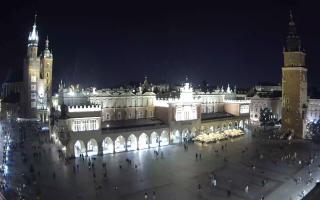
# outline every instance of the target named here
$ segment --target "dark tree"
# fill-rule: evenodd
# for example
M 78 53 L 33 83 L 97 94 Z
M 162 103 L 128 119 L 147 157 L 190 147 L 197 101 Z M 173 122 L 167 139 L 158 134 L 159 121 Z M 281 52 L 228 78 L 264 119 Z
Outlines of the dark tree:
M 320 120 L 319 120 L 315 122 L 309 122 L 307 125 L 307 137 L 315 141 L 316 142 L 320 142 Z
M 260 115 L 259 120 L 262 127 L 263 125 L 265 129 L 266 125 L 270 125 L 274 124 L 273 121 L 273 117 L 272 117 L 273 115 L 270 109 L 269 108 L 265 108 L 260 110 Z

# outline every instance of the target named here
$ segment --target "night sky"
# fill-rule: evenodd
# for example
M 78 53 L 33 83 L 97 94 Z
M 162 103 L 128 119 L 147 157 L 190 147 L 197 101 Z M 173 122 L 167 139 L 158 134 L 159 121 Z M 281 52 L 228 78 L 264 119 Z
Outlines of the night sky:
M 0 82 L 5 81 L 11 72 L 23 67 L 23 59 L 26 53 L 27 36 L 32 27 L 35 11 L 37 15 L 37 22 L 40 38 L 40 48 L 43 49 L 46 36 L 48 35 L 54 58 L 54 84 L 56 89 L 58 83 L 62 79 L 68 83 L 80 83 L 86 86 L 93 85 L 99 87 L 107 87 L 132 81 L 142 81 L 146 74 L 152 82 L 161 82 L 180 83 L 187 74 L 193 83 L 197 84 L 204 80 L 213 85 L 219 85 L 228 83 L 242 87 L 251 86 L 255 83 L 265 81 L 280 83 L 281 79 L 281 69 L 283 62 L 282 54 L 283 46 L 288 32 L 289 8 L 293 10 L 298 33 L 301 37 L 303 45 L 307 53 L 308 75 L 310 85 L 320 86 L 319 72 L 320 62 L 320 22 L 319 6 L 316 1 L 232 1 L 222 4 L 212 0 L 208 3 L 197 1 L 190 3 L 186 1 L 96 1 L 75 1 L 71 0 L 59 1 L 22 1 L 13 0 L 2 3 L 0 13 L 0 52 L 1 66 Z

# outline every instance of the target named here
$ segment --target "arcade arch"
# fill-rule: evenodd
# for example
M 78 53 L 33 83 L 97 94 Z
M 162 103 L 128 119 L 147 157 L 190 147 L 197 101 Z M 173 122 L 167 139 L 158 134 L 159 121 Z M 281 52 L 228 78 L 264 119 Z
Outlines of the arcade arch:
M 115 152 L 122 152 L 126 150 L 126 145 L 125 138 L 121 135 L 117 137 L 115 141 Z
M 137 141 L 137 137 L 133 134 L 129 135 L 129 136 L 127 140 L 127 150 L 129 151 L 133 150 L 137 150 L 138 145 Z
M 144 133 L 142 133 L 139 137 L 138 145 L 139 149 L 145 149 L 149 147 L 148 138 L 148 136 Z
M 87 155 L 89 156 L 93 156 L 98 155 L 98 145 L 95 139 L 90 139 L 87 144 Z
M 74 145 L 74 151 L 75 157 L 80 157 L 81 153 L 84 157 L 86 153 L 86 148 L 84 142 L 81 140 L 77 140 Z

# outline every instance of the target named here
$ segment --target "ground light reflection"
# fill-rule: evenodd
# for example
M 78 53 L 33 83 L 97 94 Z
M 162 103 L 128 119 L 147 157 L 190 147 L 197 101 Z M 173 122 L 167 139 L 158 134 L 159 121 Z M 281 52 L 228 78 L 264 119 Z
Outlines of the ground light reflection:
M 0 171 L 1 175 L 0 188 L 1 186 L 2 190 L 6 191 L 8 190 L 7 179 L 6 181 L 7 176 L 9 173 L 8 162 L 8 158 L 10 150 L 11 142 L 10 134 L 8 134 L 8 132 L 3 129 L 3 133 L 2 136 L 4 137 L 3 142 L 3 153 L 2 162 L 0 166 Z

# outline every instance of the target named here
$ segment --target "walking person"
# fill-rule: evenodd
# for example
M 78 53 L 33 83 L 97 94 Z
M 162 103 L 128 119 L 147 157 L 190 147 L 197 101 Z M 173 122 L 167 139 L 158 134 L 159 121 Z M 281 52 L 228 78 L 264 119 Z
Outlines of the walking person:
M 248 193 L 248 189 L 249 189 L 248 185 L 246 185 L 245 190 L 246 193 Z
M 156 198 L 156 193 L 157 192 L 153 191 L 153 199 L 155 200 Z
M 148 196 L 147 192 L 145 192 L 144 197 L 145 200 L 149 199 L 148 198 Z
M 229 188 L 227 191 L 227 196 L 230 197 L 231 195 L 231 190 Z
M 212 180 L 212 184 L 214 188 L 215 188 L 217 184 L 217 181 L 214 177 Z
M 201 190 L 201 184 L 198 184 L 198 192 L 202 191 Z

